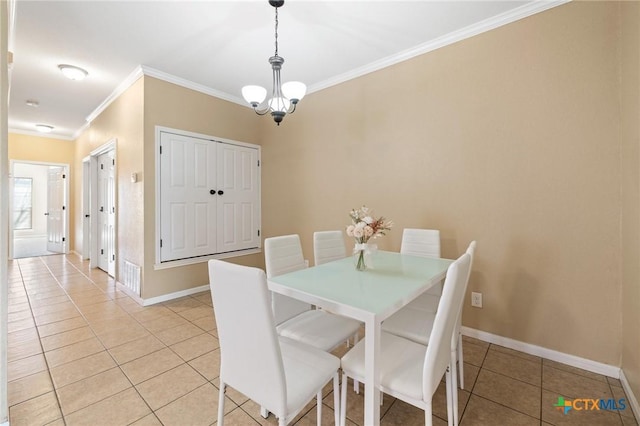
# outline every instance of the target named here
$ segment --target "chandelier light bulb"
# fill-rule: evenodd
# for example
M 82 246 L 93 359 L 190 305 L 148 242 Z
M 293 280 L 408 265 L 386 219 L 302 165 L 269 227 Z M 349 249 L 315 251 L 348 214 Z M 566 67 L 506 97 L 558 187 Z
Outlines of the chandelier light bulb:
M 250 104 L 255 108 L 264 101 L 267 95 L 267 90 L 261 86 L 253 85 L 247 85 L 242 88 L 242 94 L 246 102 Z
M 276 97 L 278 98 L 273 98 L 269 100 L 269 106 L 271 111 L 277 111 L 285 113 L 289 110 L 291 103 L 287 98 L 283 97 Z
M 299 101 L 305 96 L 306 92 L 306 86 L 304 83 L 296 81 L 293 81 L 282 84 L 282 94 L 293 103 L 295 104 Z

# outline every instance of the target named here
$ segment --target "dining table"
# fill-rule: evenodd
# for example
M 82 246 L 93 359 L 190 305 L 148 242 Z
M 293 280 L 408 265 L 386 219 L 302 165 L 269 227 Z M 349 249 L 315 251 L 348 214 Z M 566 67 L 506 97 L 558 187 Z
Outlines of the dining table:
M 356 269 L 354 259 L 349 257 L 269 278 L 268 285 L 271 291 L 307 302 L 327 311 L 362 321 L 365 326 L 365 391 L 364 424 L 368 426 L 379 426 L 380 418 L 379 363 L 381 326 L 382 322 L 434 285 L 444 279 L 447 270 L 453 260 L 447 259 L 422 257 L 380 250 L 369 255 L 367 267 L 363 272 Z

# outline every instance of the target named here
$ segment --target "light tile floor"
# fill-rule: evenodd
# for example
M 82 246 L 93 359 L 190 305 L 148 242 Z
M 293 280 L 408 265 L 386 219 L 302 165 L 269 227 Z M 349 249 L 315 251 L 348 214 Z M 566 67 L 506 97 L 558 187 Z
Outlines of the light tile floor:
M 9 263 L 8 384 L 11 425 L 210 425 L 216 422 L 218 394 L 219 347 L 210 294 L 206 292 L 150 307 L 142 307 L 115 287 L 113 280 L 100 270 L 92 270 L 75 256 L 57 255 L 16 260 Z M 627 398 L 617 380 L 470 338 L 464 338 L 465 390 L 459 390 L 460 425 L 638 425 L 630 408 L 620 411 L 571 411 L 565 415 L 554 407 L 560 395 L 568 399 L 585 398 Z M 263 420 L 256 404 L 229 388 L 225 405 L 225 423 L 232 425 L 277 424 L 273 416 Z M 381 412 L 383 425 L 419 425 L 425 423 L 422 411 L 386 395 Z M 354 426 L 363 423 L 363 395 L 348 391 L 348 424 Z M 445 387 L 440 386 L 434 398 L 434 425 L 446 425 Z M 324 424 L 333 424 L 333 398 L 328 386 L 323 405 Z M 315 424 L 315 405 L 312 401 L 295 421 L 297 425 Z M 348 349 L 340 348 L 335 354 L 340 355 Z

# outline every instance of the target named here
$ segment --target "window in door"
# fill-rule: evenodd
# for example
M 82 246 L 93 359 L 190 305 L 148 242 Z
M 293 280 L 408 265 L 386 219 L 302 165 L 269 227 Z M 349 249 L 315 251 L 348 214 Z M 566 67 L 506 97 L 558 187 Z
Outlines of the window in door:
M 23 230 L 32 229 L 32 192 L 33 178 L 15 177 L 14 182 L 13 218 L 14 224 L 14 230 Z

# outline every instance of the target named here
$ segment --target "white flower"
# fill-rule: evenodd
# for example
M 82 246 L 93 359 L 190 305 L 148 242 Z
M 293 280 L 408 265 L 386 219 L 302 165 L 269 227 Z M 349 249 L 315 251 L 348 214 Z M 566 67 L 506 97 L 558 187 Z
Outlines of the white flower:
M 371 216 L 367 216 L 363 218 L 363 222 L 364 222 L 368 225 L 372 224 L 374 221 L 372 217 Z
M 364 227 L 364 236 L 366 237 L 370 237 L 372 236 L 374 232 L 372 227 L 367 225 L 367 226 Z
M 354 237 L 354 232 L 355 226 L 353 225 L 349 225 L 346 230 L 347 236 L 352 237 Z
M 366 226 L 368 225 L 364 222 L 358 222 L 355 226 L 356 229 L 360 229 L 361 230 Z
M 353 231 L 353 236 L 356 238 L 362 238 L 364 234 L 364 231 L 362 227 L 358 227 L 356 226 Z

